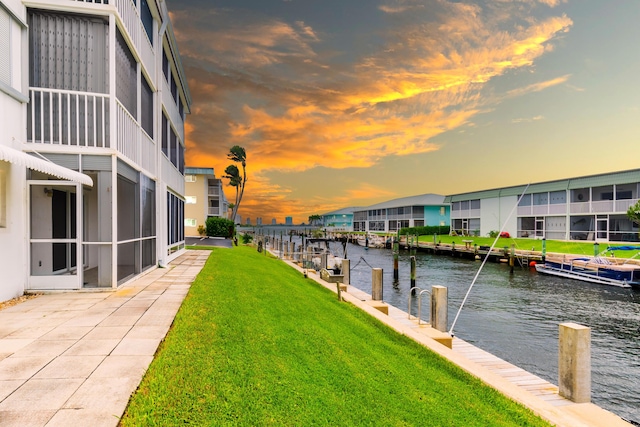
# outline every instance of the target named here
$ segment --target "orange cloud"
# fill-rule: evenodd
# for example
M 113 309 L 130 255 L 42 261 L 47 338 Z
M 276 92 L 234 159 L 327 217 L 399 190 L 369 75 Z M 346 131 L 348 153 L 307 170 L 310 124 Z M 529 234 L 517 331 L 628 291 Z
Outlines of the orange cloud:
M 338 53 L 327 47 L 322 32 L 302 21 L 287 22 L 269 17 L 250 15 L 244 20 L 230 20 L 226 10 L 177 11 L 172 16 L 195 104 L 186 126 L 188 164 L 196 166 L 213 165 L 220 174 L 228 162 L 225 155 L 231 145 L 242 145 L 248 153 L 251 177 L 240 212 L 255 216 L 260 212 L 287 212 L 304 217 L 328 202 L 308 198 L 304 202 L 291 200 L 287 189 L 271 184 L 265 177 L 268 170 L 301 171 L 320 166 L 334 169 L 370 167 L 385 157 L 427 153 L 441 148 L 432 138 L 469 123 L 478 112 L 491 108 L 490 102 L 499 102 L 500 97 L 482 95 L 487 83 L 512 69 L 531 67 L 536 59 L 552 49 L 551 42 L 571 27 L 572 21 L 564 15 L 536 21 L 525 13 L 513 30 L 505 31 L 505 19 L 513 19 L 507 6 L 493 14 L 476 6 L 462 3 L 432 2 L 425 8 L 425 2 L 401 0 L 378 9 L 390 19 L 389 27 L 378 34 L 384 42 L 375 52 L 346 63 Z M 566 82 L 568 75 L 505 93 L 503 97 L 520 96 Z M 355 189 L 353 194 L 344 194 L 345 201 L 357 198 Z M 545 0 L 545 4 L 552 7 L 557 1 Z

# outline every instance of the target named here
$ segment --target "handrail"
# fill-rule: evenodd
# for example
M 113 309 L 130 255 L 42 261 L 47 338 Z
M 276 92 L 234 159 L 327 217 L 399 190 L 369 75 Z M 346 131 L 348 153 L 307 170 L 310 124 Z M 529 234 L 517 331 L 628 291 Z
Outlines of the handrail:
M 422 294 L 426 292 L 427 293 L 431 296 L 431 292 L 430 291 L 425 289 L 420 292 L 418 296 L 418 325 L 422 324 L 421 323 L 421 309 L 422 305 L 421 302 Z
M 422 291 L 422 289 L 416 286 L 417 287 L 413 287 L 409 290 L 408 305 L 408 309 L 407 311 L 409 320 L 411 317 L 411 307 L 412 295 L 413 295 L 415 290 L 419 290 Z

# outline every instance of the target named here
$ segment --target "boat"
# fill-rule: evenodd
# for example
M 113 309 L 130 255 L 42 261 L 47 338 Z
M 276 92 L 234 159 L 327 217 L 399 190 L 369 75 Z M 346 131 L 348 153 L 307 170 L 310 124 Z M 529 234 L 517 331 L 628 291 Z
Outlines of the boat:
M 357 244 L 366 248 L 384 248 L 387 240 L 383 237 L 376 234 L 370 233 L 365 234 L 357 237 Z
M 603 253 L 619 250 L 635 250 L 639 252 L 631 258 L 619 258 L 600 255 L 594 256 L 588 256 L 553 254 L 548 254 L 543 263 L 535 265 L 536 271 L 542 274 L 551 275 L 594 283 L 628 288 L 633 287 L 640 287 L 640 262 L 634 258 L 640 253 L 640 246 L 619 246 L 617 247 L 609 247 Z

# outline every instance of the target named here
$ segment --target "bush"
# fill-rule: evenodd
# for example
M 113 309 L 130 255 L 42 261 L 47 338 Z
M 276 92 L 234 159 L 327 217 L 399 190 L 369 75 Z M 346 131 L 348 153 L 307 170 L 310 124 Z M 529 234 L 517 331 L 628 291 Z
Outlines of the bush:
M 248 244 L 252 242 L 253 238 L 254 237 L 247 233 L 244 233 L 242 236 L 242 243 L 244 244 Z
M 445 234 L 449 235 L 450 231 L 450 226 L 422 226 L 420 227 L 415 227 L 401 228 L 400 235 L 428 235 L 439 234 L 437 235 Z
M 231 238 L 234 233 L 234 225 L 233 221 L 224 218 L 216 217 L 209 217 L 206 222 L 206 230 L 207 236 L 216 237 L 220 237 Z

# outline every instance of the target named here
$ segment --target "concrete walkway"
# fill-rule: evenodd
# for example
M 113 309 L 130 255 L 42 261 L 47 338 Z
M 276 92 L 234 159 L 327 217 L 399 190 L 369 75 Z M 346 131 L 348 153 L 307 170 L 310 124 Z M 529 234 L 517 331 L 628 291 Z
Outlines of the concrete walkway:
M 162 269 L 156 269 L 113 292 L 76 292 L 45 294 L 0 311 L 0 426 L 93 426 L 117 426 L 131 395 L 136 389 L 153 358 L 160 343 L 164 338 L 193 281 L 204 265 L 211 251 L 188 251 Z

